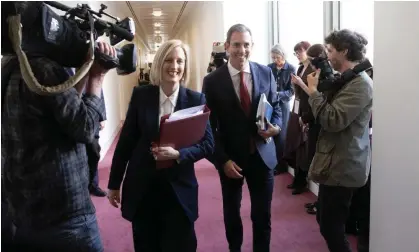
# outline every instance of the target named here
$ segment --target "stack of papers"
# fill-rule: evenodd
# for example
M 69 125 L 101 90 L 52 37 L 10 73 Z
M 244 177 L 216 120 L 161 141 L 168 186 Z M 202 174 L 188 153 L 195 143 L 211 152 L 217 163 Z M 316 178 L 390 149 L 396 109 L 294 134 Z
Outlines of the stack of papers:
M 203 114 L 205 107 L 205 105 L 199 105 L 201 106 L 197 106 L 181 110 L 175 111 L 177 112 L 172 113 L 166 121 L 166 122 L 170 122 L 177 121 L 183 119 L 188 118 L 201 114 Z
M 262 94 L 259 102 L 256 117 L 257 121 L 256 123 L 260 130 L 265 130 L 267 129 L 267 125 L 266 122 L 268 121 L 270 122 L 272 116 L 273 110 L 273 108 L 269 102 L 268 102 L 266 97 L 265 94 Z

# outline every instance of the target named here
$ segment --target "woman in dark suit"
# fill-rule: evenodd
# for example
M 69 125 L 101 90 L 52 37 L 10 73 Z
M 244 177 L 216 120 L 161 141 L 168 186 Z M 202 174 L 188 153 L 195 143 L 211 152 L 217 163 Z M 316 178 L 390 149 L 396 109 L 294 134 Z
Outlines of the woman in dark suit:
M 194 223 L 198 217 L 198 185 L 194 169 L 195 162 L 208 156 L 213 153 L 214 143 L 211 128 L 208 121 L 205 134 L 199 143 L 187 148 L 177 150 L 170 147 L 152 147 L 153 142 L 158 142 L 160 117 L 178 110 L 205 104 L 205 99 L 203 94 L 190 90 L 182 86 L 186 84 L 190 75 L 188 50 L 186 45 L 179 40 L 171 40 L 161 45 L 155 56 L 151 71 L 151 81 L 153 85 L 148 85 L 134 88 L 126 117 L 113 158 L 108 186 L 109 190 L 108 196 L 111 204 L 117 208 L 120 201 L 120 187 L 123 181 L 121 209 L 123 217 L 132 222 L 135 251 L 148 252 L 158 251 L 163 252 L 189 252 L 196 251 L 197 245 L 194 228 Z M 173 160 L 173 165 L 165 169 L 156 169 L 156 161 Z
M 275 172 L 276 174 L 281 172 L 285 170 L 288 166 L 282 157 L 284 151 L 289 117 L 290 115 L 290 107 L 289 102 L 294 94 L 294 90 L 291 81 L 291 75 L 295 73 L 295 67 L 287 62 L 285 53 L 282 47 L 278 44 L 273 46 L 271 50 L 271 56 L 273 63 L 268 65 L 271 69 L 277 84 L 277 90 L 279 102 L 282 112 L 282 120 L 281 133 L 275 137 L 275 143 L 277 151 L 278 162 L 278 166 Z
M 303 129 L 307 135 L 307 141 L 303 142 L 305 143 L 299 147 L 299 152 L 305 155 L 305 159 L 309 167 L 316 151 L 316 145 L 321 126 L 317 124 L 313 115 L 311 109 L 305 114 L 305 116 L 301 117 L 302 121 Z M 327 58 L 326 49 L 323 44 L 315 44 L 310 46 L 306 52 L 307 57 L 309 61 L 317 57 Z M 316 214 L 317 209 L 317 205 L 315 201 L 314 203 L 305 204 L 306 211 L 310 214 Z M 301 78 L 293 77 L 295 85 L 298 82 L 303 82 Z M 318 70 L 310 64 L 310 65 L 314 71 Z M 300 87 L 298 85 L 294 86 L 302 91 Z M 325 91 L 325 95 L 329 92 Z M 306 82 L 303 83 L 306 84 Z
M 293 112 L 299 115 L 299 123 L 296 125 L 291 125 L 288 127 L 299 127 L 301 130 L 302 136 L 296 151 L 295 167 L 295 176 L 292 184 L 288 185 L 288 189 L 293 189 L 292 193 L 293 195 L 300 194 L 307 190 L 307 176 L 310 163 L 308 159 L 306 144 L 307 138 L 306 131 L 307 125 L 303 121 L 308 121 L 311 114 L 311 109 L 308 100 L 308 96 L 298 85 L 294 85 L 295 91 L 295 98 Z M 307 41 L 303 41 L 296 44 L 294 48 L 294 55 L 298 58 L 300 65 L 297 71 L 297 75 L 292 75 L 292 83 L 296 84 L 296 80 L 303 81 L 307 86 L 307 76 L 314 71 L 313 67 L 311 65 L 307 55 L 307 49 L 311 46 Z

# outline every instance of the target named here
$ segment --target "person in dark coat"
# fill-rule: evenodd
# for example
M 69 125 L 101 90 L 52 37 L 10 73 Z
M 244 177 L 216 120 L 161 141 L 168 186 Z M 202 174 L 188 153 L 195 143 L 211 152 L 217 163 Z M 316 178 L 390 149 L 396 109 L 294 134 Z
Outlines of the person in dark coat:
M 288 124 L 290 113 L 290 106 L 289 102 L 294 95 L 294 91 L 293 86 L 291 82 L 291 75 L 296 73 L 295 67 L 286 61 L 286 56 L 284 51 L 282 47 L 278 44 L 273 46 L 271 50 L 271 56 L 273 63 L 268 65 L 271 69 L 277 84 L 277 92 L 279 101 L 279 105 L 282 111 L 282 120 L 281 133 L 274 139 L 277 151 L 278 165 L 275 170 L 275 174 L 286 172 L 288 168 L 288 164 L 284 161 L 283 156 L 285 145 Z

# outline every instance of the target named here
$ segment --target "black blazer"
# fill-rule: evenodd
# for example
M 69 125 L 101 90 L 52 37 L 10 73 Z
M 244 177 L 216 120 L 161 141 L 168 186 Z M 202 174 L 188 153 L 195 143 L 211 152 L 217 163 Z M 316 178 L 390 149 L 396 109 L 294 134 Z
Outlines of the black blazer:
M 156 163 L 150 151 L 151 143 L 158 140 L 159 132 L 159 87 L 154 85 L 145 85 L 147 86 L 135 87 L 132 95 L 127 114 L 115 151 L 112 162 L 108 187 L 109 189 L 116 190 L 120 189 L 121 184 L 123 180 L 121 205 L 122 215 L 127 220 L 131 221 L 141 204 L 141 200 L 146 193 L 153 179 L 158 173 L 166 178 L 174 189 L 180 203 L 191 221 L 195 221 L 198 217 L 198 183 L 195 175 L 194 164 L 195 162 L 212 154 L 214 147 L 214 142 L 210 125 L 208 121 L 205 134 L 200 142 L 190 147 L 179 150 L 180 154 L 180 162 L 170 168 L 158 171 L 156 169 Z M 203 94 L 188 89 L 183 87 L 180 87 L 175 111 L 186 108 L 205 104 L 205 98 Z M 184 134 L 188 134 L 186 128 Z
M 208 75 L 204 78 L 203 91 L 206 95 L 208 107 L 211 109 L 211 123 L 216 141 L 215 156 L 212 160 L 219 170 L 230 159 L 237 163 L 241 167 L 246 167 L 248 164 L 248 149 L 251 136 L 255 139 L 256 147 L 266 166 L 272 169 L 276 166 L 277 162 L 274 140 L 267 143 L 259 136 L 256 124 L 256 114 L 259 101 L 261 94 L 265 94 L 269 102 L 274 108 L 271 121 L 272 124 L 282 125 L 282 112 L 278 102 L 276 91 L 277 89 L 275 80 L 270 68 L 250 61 L 250 67 L 253 83 L 252 106 L 252 111 L 249 119 L 245 114 L 242 108 L 234 88 L 227 64 L 224 65 Z
M 297 85 L 293 85 L 295 86 L 295 91 L 296 99 L 300 99 L 299 112 L 299 116 L 301 116 L 303 122 L 306 123 L 314 123 L 314 116 L 313 116 L 311 108 L 308 102 L 308 100 L 309 96 Z M 311 73 L 315 71 L 313 67 L 309 64 L 302 77 L 301 78 L 303 82 L 307 85 L 307 76 Z M 297 71 L 297 75 L 299 76 L 305 66 L 301 65 L 300 66 Z

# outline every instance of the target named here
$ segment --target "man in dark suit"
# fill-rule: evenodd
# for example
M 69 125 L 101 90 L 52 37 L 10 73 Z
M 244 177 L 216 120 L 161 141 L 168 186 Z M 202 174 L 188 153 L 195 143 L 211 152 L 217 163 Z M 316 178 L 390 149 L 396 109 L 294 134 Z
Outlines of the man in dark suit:
M 212 160 L 218 170 L 222 187 L 224 220 L 230 251 L 240 251 L 243 239 L 243 230 L 240 212 L 243 180 L 246 178 L 251 198 L 251 217 L 253 224 L 253 245 L 254 251 L 269 251 L 271 227 L 271 204 L 274 181 L 273 171 L 277 164 L 275 144 L 271 137 L 278 135 L 281 129 L 278 125 L 282 125 L 281 110 L 278 103 L 276 81 L 269 67 L 248 60 L 253 44 L 251 33 L 250 29 L 241 24 L 236 24 L 230 28 L 227 34 L 226 49 L 229 54 L 229 62 L 208 75 L 204 79 L 203 90 L 207 98 L 207 104 L 211 111 L 211 124 L 216 143 L 214 156 Z M 258 130 L 256 123 L 256 113 L 261 94 L 265 94 L 269 102 L 274 108 L 271 121 L 265 131 Z

